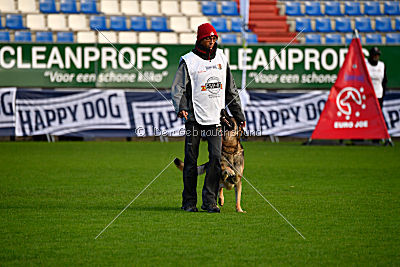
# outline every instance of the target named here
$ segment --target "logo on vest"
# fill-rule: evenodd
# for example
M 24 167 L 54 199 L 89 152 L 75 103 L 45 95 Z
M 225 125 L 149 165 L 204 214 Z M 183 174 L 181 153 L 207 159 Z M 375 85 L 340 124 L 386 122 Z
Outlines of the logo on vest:
M 222 84 L 219 79 L 218 77 L 210 77 L 205 84 L 201 86 L 201 91 L 208 91 L 213 94 L 219 94 L 219 91 L 222 90 Z

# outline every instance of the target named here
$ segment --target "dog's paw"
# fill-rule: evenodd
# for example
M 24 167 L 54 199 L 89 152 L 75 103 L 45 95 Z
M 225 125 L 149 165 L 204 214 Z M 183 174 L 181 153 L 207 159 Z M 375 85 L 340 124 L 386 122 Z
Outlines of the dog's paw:
M 224 198 L 222 197 L 223 198 L 219 197 L 218 202 L 218 204 L 222 207 L 224 204 Z
M 240 208 L 235 210 L 238 212 L 241 213 L 248 213 Z

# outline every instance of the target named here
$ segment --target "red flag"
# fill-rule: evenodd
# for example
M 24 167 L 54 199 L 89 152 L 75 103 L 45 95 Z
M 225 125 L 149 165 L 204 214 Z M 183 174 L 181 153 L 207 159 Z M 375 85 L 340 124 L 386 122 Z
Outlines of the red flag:
M 359 38 L 354 38 L 351 43 L 343 65 L 340 70 L 337 79 L 330 92 L 329 96 L 316 127 L 310 139 L 390 139 L 373 87 L 366 65 Z

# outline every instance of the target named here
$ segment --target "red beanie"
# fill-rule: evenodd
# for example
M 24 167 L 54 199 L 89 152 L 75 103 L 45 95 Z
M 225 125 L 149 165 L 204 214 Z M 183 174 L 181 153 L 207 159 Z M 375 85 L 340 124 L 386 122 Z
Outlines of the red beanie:
M 205 23 L 199 26 L 198 25 L 197 37 L 197 41 L 201 41 L 203 38 L 211 36 L 216 36 L 218 39 L 218 35 L 217 32 L 213 26 L 209 23 Z

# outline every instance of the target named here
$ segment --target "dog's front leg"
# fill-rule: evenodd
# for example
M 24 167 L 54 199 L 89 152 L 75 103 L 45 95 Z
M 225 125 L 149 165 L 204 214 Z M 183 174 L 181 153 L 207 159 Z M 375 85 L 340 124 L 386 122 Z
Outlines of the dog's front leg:
M 223 206 L 224 204 L 224 198 L 223 191 L 223 187 L 221 186 L 219 190 L 219 201 L 218 201 L 220 206 Z
M 246 213 L 243 209 L 242 211 L 241 205 L 240 203 L 241 203 L 242 184 L 241 178 L 235 187 L 236 206 L 236 210 L 237 212 Z

